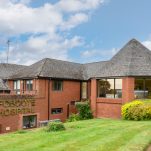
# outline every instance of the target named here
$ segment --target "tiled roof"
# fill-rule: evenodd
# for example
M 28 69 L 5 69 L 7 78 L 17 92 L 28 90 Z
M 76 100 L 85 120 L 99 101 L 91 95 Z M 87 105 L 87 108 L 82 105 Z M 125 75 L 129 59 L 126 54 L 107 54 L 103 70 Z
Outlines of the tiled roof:
M 9 88 L 7 84 L 1 79 L 0 80 L 0 90 L 9 90 Z
M 0 90 L 8 90 L 9 89 L 7 84 L 3 81 L 3 79 L 7 79 L 14 74 L 15 74 L 20 70 L 24 68 L 25 68 L 25 66 L 13 64 L 0 63 Z
M 46 58 L 44 59 L 39 61 L 24 69 L 19 71 L 18 73 L 13 75 L 11 78 L 15 79 L 16 78 L 25 78 L 25 79 L 37 77 L 43 77 L 58 78 L 73 79 L 77 80 L 82 78 L 82 65 L 77 63 L 67 62 L 69 61 L 64 61 L 53 59 Z
M 110 61 L 106 62 L 104 66 L 101 69 L 95 76 L 96 77 L 109 77 L 132 76 L 151 76 L 151 51 L 141 44 L 141 43 L 134 39 L 133 39 L 127 43 Z
M 0 78 L 2 79 L 6 79 L 14 74 L 19 73 L 17 72 L 24 68 L 27 66 L 12 64 L 0 63 Z
M 46 58 L 31 65 L 21 70 L 12 76 L 10 77 L 13 78 L 29 78 L 39 77 L 60 78 L 69 79 L 82 80 L 86 80 L 95 77 L 97 78 L 102 77 L 111 77 L 132 76 L 151 76 L 151 51 L 144 47 L 141 43 L 134 39 L 133 39 L 127 43 L 111 60 L 107 61 L 91 63 L 84 64 L 74 63 L 71 62 L 52 59 Z

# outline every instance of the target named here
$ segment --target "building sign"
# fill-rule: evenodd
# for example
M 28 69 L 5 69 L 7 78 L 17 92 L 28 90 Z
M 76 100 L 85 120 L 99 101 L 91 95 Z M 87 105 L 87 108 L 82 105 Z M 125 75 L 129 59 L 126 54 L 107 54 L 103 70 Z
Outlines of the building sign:
M 22 114 L 34 113 L 35 101 L 35 99 L 31 96 L 12 96 L 10 97 L 0 97 L 0 116 L 6 116 Z

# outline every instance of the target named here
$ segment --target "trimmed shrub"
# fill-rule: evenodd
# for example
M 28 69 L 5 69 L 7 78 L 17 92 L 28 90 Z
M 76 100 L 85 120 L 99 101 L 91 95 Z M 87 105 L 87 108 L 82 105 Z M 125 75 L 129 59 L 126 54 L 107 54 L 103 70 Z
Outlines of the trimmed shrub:
M 66 121 L 69 122 L 79 121 L 80 119 L 78 114 L 72 114 L 68 117 L 70 118 Z
M 126 104 L 122 106 L 122 115 L 123 119 L 125 119 L 130 120 L 131 118 L 131 113 L 129 112 L 130 108 L 133 108 L 139 106 L 143 104 L 143 102 L 139 101 L 132 101 L 134 102 L 126 103 Z
M 85 101 L 87 102 L 78 102 L 76 103 L 76 107 L 78 111 L 79 115 L 79 119 L 81 120 L 92 119 L 93 117 L 90 106 L 89 101 Z
M 57 131 L 61 131 L 65 130 L 65 127 L 63 123 L 61 122 L 52 122 L 48 123 L 48 126 L 46 128 L 47 133 L 48 132 Z
M 145 102 L 138 100 L 140 101 L 136 100 L 138 101 L 134 101 L 126 104 L 122 107 L 122 115 L 123 119 L 130 120 L 137 120 L 135 121 L 144 120 L 151 120 L 151 103 L 150 103 L 146 101 Z

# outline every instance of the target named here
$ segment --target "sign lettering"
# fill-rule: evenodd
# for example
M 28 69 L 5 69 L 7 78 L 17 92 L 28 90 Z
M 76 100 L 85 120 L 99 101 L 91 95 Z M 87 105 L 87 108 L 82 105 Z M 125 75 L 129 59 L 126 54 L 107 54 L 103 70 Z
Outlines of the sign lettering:
M 6 99 L 2 98 L 4 99 L 0 99 L 0 116 L 5 116 L 23 114 L 34 113 L 35 101 L 35 99 L 33 98 L 20 98 L 22 99 L 18 98 L 4 98 Z

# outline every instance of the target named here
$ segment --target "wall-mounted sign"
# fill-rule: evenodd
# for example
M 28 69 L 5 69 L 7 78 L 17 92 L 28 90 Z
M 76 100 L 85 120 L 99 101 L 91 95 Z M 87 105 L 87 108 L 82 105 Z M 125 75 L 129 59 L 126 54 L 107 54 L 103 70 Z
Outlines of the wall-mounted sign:
M 20 96 L 22 97 L 12 97 L 0 98 L 0 116 L 5 116 L 14 115 L 23 114 L 34 113 L 35 101 L 36 100 L 32 97 L 24 97 Z

